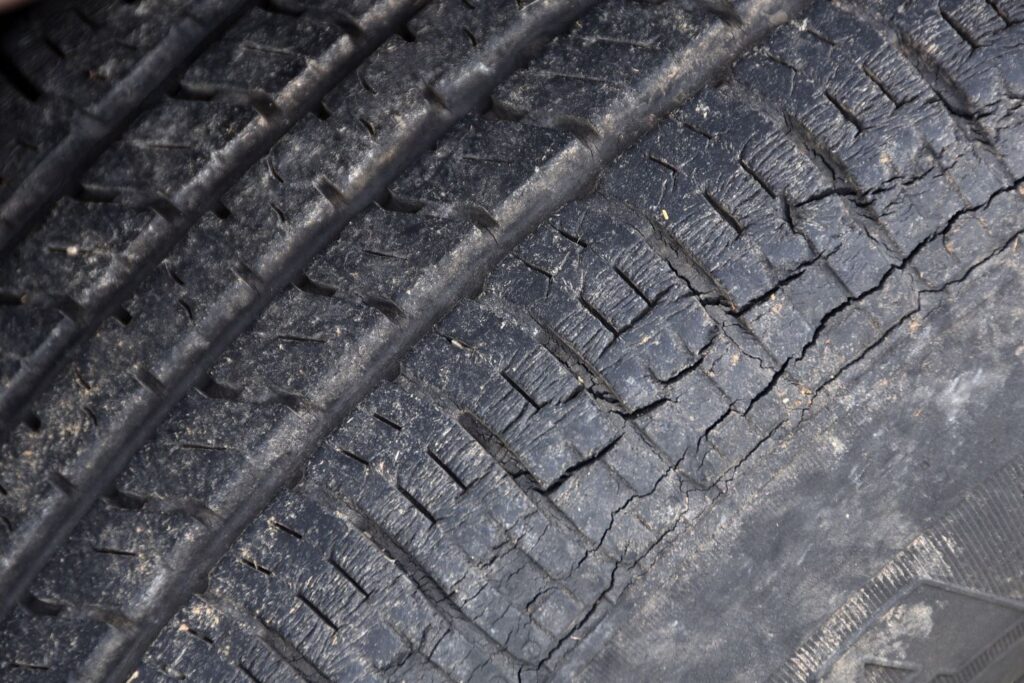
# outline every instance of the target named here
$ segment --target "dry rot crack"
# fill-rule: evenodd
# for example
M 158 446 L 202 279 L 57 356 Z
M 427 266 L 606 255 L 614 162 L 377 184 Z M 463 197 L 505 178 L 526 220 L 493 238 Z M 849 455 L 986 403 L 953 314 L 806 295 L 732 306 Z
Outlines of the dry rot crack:
M 984 276 L 1010 280 L 1017 251 L 1024 157 L 1014 143 L 1024 130 L 1015 66 L 1024 14 L 1019 2 L 746 0 L 651 3 L 634 0 L 383 0 L 165 3 L 148 9 L 88 0 L 21 44 L 0 36 L 6 60 L 0 81 L 0 121 L 22 120 L 10 141 L 0 134 L 3 216 L 69 137 L 91 138 L 51 186 L 56 194 L 18 205 L 29 220 L 0 228 L 0 425 L 0 586 L 10 609 L 0 624 L 0 678 L 36 670 L 83 680 L 591 680 L 624 666 L 651 680 L 668 671 L 701 680 L 754 679 L 778 652 L 723 664 L 737 619 L 800 643 L 778 606 L 768 616 L 750 608 L 746 587 L 857 585 L 816 555 L 791 563 L 792 576 L 777 576 L 793 540 L 820 532 L 818 512 L 834 502 L 885 511 L 887 486 L 848 486 L 821 475 L 814 490 L 759 496 L 759 481 L 785 488 L 816 456 L 801 439 L 843 406 L 841 391 L 912 344 L 944 344 L 916 332 L 934 310 L 958 311 Z M 73 119 L 92 96 L 122 105 L 101 127 L 74 133 L 51 94 L 63 82 Z M 878 563 L 896 522 L 865 529 L 843 572 Z M 54 76 L 65 66 L 93 71 L 97 54 L 116 75 L 106 87 Z M 946 486 L 986 467 L 981 456 L 940 463 Z M 1000 301 L 988 321 L 1012 328 L 1011 302 Z M 146 73 L 142 100 L 112 94 Z M 979 348 L 978 360 L 998 364 L 996 334 Z M 983 410 L 993 440 L 1004 416 Z M 818 604 L 793 593 L 810 623 Z M 712 638 L 721 645 L 693 657 L 693 644 Z M 701 581 L 731 590 L 678 592 Z M 170 16 L 195 27 L 165 35 Z M 913 488 L 893 475 L 892 492 Z

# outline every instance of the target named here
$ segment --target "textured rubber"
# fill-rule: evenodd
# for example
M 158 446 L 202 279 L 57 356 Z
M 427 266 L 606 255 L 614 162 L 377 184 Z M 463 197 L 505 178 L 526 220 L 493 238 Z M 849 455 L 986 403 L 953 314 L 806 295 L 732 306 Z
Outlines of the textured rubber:
M 33 155 L 7 154 L 0 277 L 0 670 L 4 679 L 395 680 L 671 679 L 742 680 L 900 680 L 903 671 L 992 681 L 1021 664 L 1024 602 L 1019 512 L 969 513 L 973 530 L 927 531 L 971 489 L 982 508 L 1019 510 L 1024 474 L 1015 444 L 1013 372 L 1024 322 L 1015 292 L 1024 180 L 1024 4 L 999 0 L 905 2 L 493 0 L 276 0 L 202 5 L 178 8 L 184 28 L 161 37 L 171 5 L 93 23 L 146 46 L 123 89 L 58 102 L 66 83 L 18 52 L 4 61 L 3 120 L 36 106 L 54 129 Z M 954 477 L 957 450 L 929 449 L 930 484 L 886 466 L 863 473 L 871 421 L 897 420 L 880 402 L 925 410 L 920 384 L 947 398 L 922 423 L 964 448 L 986 432 L 963 423 L 984 395 L 1001 406 L 991 424 L 1008 436 Z M 789 555 L 751 530 L 776 517 L 797 539 L 838 500 L 854 505 L 873 479 L 888 483 L 876 526 L 861 517 L 846 552 L 859 558 L 843 573 L 822 565 L 777 579 L 778 591 L 800 610 L 759 610 L 756 572 L 779 577 Z M 898 613 L 947 605 L 950 591 L 973 598 L 944 619 L 1000 624 L 955 650 L 939 635 L 896 651 Z M 20 14 L 2 39 L 28 53 L 59 49 L 56 36 L 90 13 L 43 4 Z M 888 577 L 942 537 L 955 546 L 946 568 L 980 542 L 985 580 L 917 563 L 894 583 Z M 906 350 L 911 338 L 949 346 L 967 326 L 933 322 L 972 310 L 978 362 L 965 353 Z M 907 369 L 928 352 L 954 366 L 952 389 L 927 373 Z M 822 444 L 849 458 L 852 481 L 828 475 Z M 19 151 L 44 127 L 20 118 L 8 147 Z M 764 642 L 753 659 L 726 646 L 754 637 Z M 88 107 L 98 96 L 113 111 L 99 118 Z M 890 363 L 888 382 L 862 380 Z M 841 441 L 834 424 L 863 430 Z M 738 591 L 740 608 L 715 615 Z
M 7 249 L 58 196 L 73 189 L 75 177 L 120 131 L 146 101 L 206 43 L 213 40 L 244 4 L 241 0 L 216 0 L 122 3 L 94 1 L 76 2 L 54 2 L 21 16 L 5 18 L 4 38 L 0 50 L 2 113 L 5 124 L 0 143 L 3 152 L 2 181 L 0 185 L 0 251 Z

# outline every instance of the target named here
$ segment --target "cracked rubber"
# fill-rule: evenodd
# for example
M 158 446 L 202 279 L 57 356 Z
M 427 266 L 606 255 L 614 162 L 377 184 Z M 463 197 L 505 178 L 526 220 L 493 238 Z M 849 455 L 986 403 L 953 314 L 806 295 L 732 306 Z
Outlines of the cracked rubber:
M 2 29 L 0 245 L 0 675 L 2 680 L 364 681 L 371 680 L 1017 681 L 1024 673 L 1024 306 L 1024 107 L 1024 4 L 1017 0 L 606 0 L 289 0 L 114 4 L 50 2 L 19 11 Z

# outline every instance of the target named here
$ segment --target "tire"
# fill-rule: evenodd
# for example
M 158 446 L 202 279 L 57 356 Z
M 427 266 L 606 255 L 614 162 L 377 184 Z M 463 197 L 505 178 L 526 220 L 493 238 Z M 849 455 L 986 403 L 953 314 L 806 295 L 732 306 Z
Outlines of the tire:
M 1024 4 L 1018 0 L 533 0 L 221 0 L 129 3 L 44 1 L 5 18 L 0 47 L 0 631 L 2 680 L 358 681 L 367 680 L 1019 681 L 1024 674 L 1024 261 Z

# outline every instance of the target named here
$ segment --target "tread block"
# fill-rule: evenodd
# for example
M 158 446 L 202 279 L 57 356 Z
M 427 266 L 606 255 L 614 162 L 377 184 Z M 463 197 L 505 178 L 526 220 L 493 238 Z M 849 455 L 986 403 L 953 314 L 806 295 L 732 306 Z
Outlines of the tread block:
M 286 445 L 317 450 L 211 571 L 210 582 L 159 635 L 138 675 L 142 678 L 193 676 L 232 680 L 509 678 L 554 664 L 610 609 L 662 542 L 730 491 L 739 467 L 798 410 L 790 396 L 812 396 L 918 310 L 923 286 L 941 288 L 1017 238 L 1020 196 L 990 121 L 964 121 L 914 55 L 901 48 L 881 15 L 829 6 L 783 28 L 608 168 L 592 193 L 551 216 L 491 273 L 481 289 L 417 340 L 402 365 L 319 443 L 302 435 Z M 31 587 L 34 596 L 3 629 L 5 636 L 38 629 L 45 647 L 67 637 L 69 655 L 38 658 L 56 677 L 73 668 L 135 609 L 166 559 L 231 512 L 239 476 L 265 464 L 294 418 L 314 431 L 334 421 L 330 376 L 367 343 L 425 320 L 411 288 L 423 279 L 445 277 L 458 247 L 484 235 L 488 218 L 558 152 L 585 139 L 606 96 L 634 88 L 672 46 L 697 36 L 706 21 L 674 6 L 612 4 L 598 11 L 498 93 L 490 110 L 470 116 L 321 253 L 310 261 L 177 407 Z M 395 152 L 383 142 L 416 112 L 442 107 L 455 88 L 444 74 L 468 78 L 488 31 L 504 31 L 519 6 L 440 2 L 421 13 L 250 170 L 170 252 L 44 394 L 47 406 L 17 428 L 2 450 L 1 529 L 14 530 L 33 506 L 79 484 L 75 456 L 104 435 L 119 411 L 153 393 L 179 360 L 167 354 L 176 339 L 198 344 L 246 287 L 256 290 L 284 271 L 288 249 L 321 249 L 308 225 L 332 220 L 359 159 Z M 177 155 L 207 161 L 272 110 L 265 102 L 303 73 L 350 22 L 317 3 L 280 4 L 310 10 L 297 18 L 257 8 L 197 65 L 173 105 L 139 121 L 104 163 L 80 200 L 115 223 L 96 228 L 131 241 L 163 220 L 121 207 L 141 189 L 173 192 L 189 180 L 156 167 Z M 966 42 L 935 57 L 948 74 L 1016 32 L 992 3 L 963 5 L 923 40 Z M 53 297 L 66 272 L 55 255 L 35 296 Z M 36 304 L 15 276 L 0 301 L 13 310 Z M 173 121 L 206 123 L 184 149 Z M 258 73 L 232 60 L 244 50 L 262 55 Z M 21 649 L 0 666 L 27 669 Z M 450 55 L 470 66 L 456 73 L 443 65 Z M 134 161 L 154 168 L 140 183 Z M 124 193 L 102 203 L 102 186 Z M 68 571 L 89 579 L 71 585 Z

